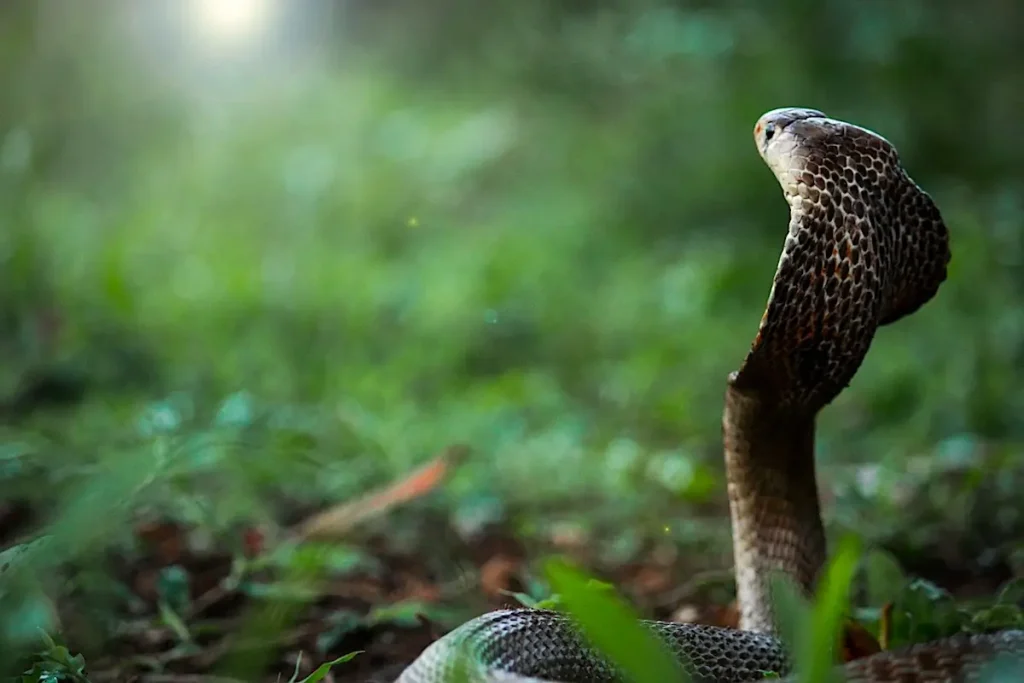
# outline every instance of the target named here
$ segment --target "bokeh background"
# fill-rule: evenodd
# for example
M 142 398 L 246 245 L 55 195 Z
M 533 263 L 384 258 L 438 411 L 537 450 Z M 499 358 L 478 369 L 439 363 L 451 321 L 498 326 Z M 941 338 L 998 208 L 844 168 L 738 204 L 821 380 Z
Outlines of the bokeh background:
M 113 547 L 130 566 L 139 552 L 138 519 L 172 520 L 212 539 L 232 539 L 240 524 L 270 529 L 401 478 L 453 443 L 473 449 L 435 490 L 361 526 L 344 571 L 382 574 L 381 557 L 396 557 L 425 583 L 463 586 L 432 601 L 464 617 L 479 609 L 477 579 L 495 556 L 525 563 L 551 549 L 573 549 L 597 572 L 655 565 L 676 584 L 697 572 L 729 568 L 731 550 L 719 439 L 724 377 L 739 365 L 757 329 L 786 229 L 788 208 L 752 143 L 752 124 L 768 108 L 805 105 L 876 130 L 896 144 L 911 175 L 935 197 L 953 233 L 950 277 L 933 303 L 879 334 L 860 373 L 818 422 L 820 475 L 830 530 L 854 532 L 952 591 L 983 594 L 1024 569 L 1021 444 L 1024 433 L 1024 135 L 1024 4 L 1004 0 L 704 2 L 653 0 L 506 2 L 362 0 L 16 0 L 0 5 L 0 394 L 3 410 L 0 489 L 11 516 L 57 531 L 56 559 L 77 562 Z

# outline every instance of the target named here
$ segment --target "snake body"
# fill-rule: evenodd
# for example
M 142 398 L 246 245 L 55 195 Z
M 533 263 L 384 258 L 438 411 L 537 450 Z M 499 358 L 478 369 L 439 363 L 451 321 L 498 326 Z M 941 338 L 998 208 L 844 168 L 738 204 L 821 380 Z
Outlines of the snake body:
M 728 377 L 723 416 L 723 438 L 732 527 L 740 629 L 655 621 L 643 622 L 696 680 L 717 683 L 759 681 L 767 671 L 787 675 L 790 663 L 777 637 L 769 575 L 781 571 L 810 592 L 827 555 L 814 468 L 815 416 L 848 385 L 865 357 L 877 329 L 914 312 L 934 296 L 945 279 L 950 256 L 948 231 L 934 201 L 906 174 L 894 146 L 878 134 L 811 109 L 787 108 L 769 111 L 758 120 L 753 133 L 759 154 L 774 174 L 790 207 L 789 229 L 757 335 L 740 369 Z M 464 624 L 427 648 L 399 677 L 399 683 L 443 683 L 455 669 L 472 681 L 524 683 L 530 681 L 609 682 L 619 680 L 611 666 L 583 641 L 567 616 L 545 610 L 517 609 L 492 612 Z M 933 683 L 976 680 L 984 664 L 1000 653 L 1024 673 L 1024 631 L 1008 630 L 992 634 L 960 635 L 856 660 L 841 667 L 848 681 L 864 683 Z

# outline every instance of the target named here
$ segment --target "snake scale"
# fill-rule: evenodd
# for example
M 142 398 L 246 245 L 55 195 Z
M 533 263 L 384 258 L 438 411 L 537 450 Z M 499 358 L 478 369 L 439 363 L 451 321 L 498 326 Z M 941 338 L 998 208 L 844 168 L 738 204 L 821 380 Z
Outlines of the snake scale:
M 810 592 L 827 555 L 815 476 L 814 447 L 816 415 L 849 384 L 866 355 L 877 328 L 916 311 L 935 295 L 945 278 L 950 257 L 948 230 L 934 202 L 905 172 L 894 146 L 876 133 L 807 108 L 786 108 L 769 111 L 758 120 L 753 133 L 759 154 L 778 180 L 791 211 L 788 232 L 758 333 L 741 368 L 728 377 L 723 418 L 723 437 L 740 619 L 739 629 L 654 621 L 642 622 L 663 641 L 694 679 L 714 683 L 759 681 L 767 670 L 786 675 L 790 667 L 783 647 L 776 637 L 768 576 L 782 571 Z M 610 666 L 582 640 L 566 616 L 545 610 L 516 609 L 491 612 L 468 622 L 429 646 L 399 677 L 399 683 L 441 683 L 451 675 L 459 652 L 467 655 L 459 665 L 471 681 L 522 683 L 529 681 L 601 682 L 618 680 Z M 990 634 L 960 635 L 851 661 L 840 668 L 847 681 L 865 683 L 932 683 L 975 680 L 992 655 L 1001 654 L 1024 674 L 1024 631 L 1008 630 Z

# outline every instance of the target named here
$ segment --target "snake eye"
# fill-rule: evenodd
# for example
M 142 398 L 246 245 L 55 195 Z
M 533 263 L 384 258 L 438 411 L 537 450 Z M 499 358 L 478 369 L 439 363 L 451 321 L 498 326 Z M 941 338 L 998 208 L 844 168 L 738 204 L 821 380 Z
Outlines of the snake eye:
M 775 125 L 772 123 L 768 123 L 765 128 L 764 137 L 766 143 L 771 140 L 774 134 L 775 130 Z

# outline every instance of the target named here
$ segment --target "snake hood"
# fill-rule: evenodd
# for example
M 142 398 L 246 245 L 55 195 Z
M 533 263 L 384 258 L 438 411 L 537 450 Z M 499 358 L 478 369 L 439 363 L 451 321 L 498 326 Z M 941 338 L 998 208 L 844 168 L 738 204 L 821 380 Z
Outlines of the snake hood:
M 815 412 L 833 399 L 849 383 L 868 350 L 877 326 L 891 323 L 912 312 L 934 296 L 945 277 L 949 256 L 948 231 L 934 202 L 907 176 L 894 146 L 883 137 L 863 127 L 828 117 L 820 110 L 794 107 L 771 110 L 761 116 L 754 127 L 756 150 L 775 175 L 791 211 L 788 230 L 766 311 L 748 359 L 738 376 L 739 385 L 769 387 L 776 402 Z

